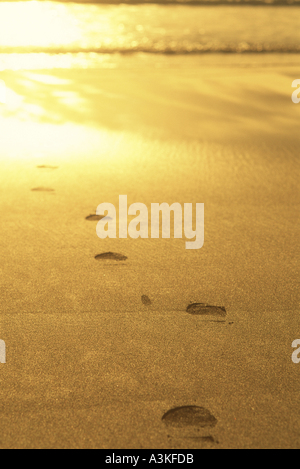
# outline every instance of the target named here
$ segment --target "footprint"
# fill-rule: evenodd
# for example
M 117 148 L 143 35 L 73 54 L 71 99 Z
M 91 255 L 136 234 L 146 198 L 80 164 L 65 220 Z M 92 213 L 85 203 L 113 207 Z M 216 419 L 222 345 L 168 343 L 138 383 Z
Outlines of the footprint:
M 151 305 L 152 303 L 150 299 L 147 295 L 142 295 L 141 298 L 142 303 L 145 305 Z
M 31 189 L 31 191 L 38 192 L 54 192 L 54 189 L 50 188 L 42 187 L 39 187 Z
M 52 170 L 57 169 L 59 168 L 57 166 L 45 165 L 40 165 L 36 167 L 39 169 L 54 169 Z
M 214 427 L 217 423 L 217 419 L 206 409 L 202 407 L 194 406 L 184 406 L 171 409 L 163 415 L 162 419 L 168 427 L 178 428 L 193 427 L 197 429 L 205 427 Z
M 225 318 L 227 315 L 225 307 L 219 306 L 213 306 L 203 303 L 194 303 L 189 305 L 188 305 L 186 309 L 186 312 L 193 315 L 208 316 L 220 317 Z
M 107 253 L 102 253 L 96 256 L 95 257 L 96 260 L 112 260 L 123 261 L 127 259 L 127 257 L 121 254 L 117 253 L 109 252 L 105 252 Z
M 209 435 L 208 436 L 192 437 L 186 437 L 189 439 L 196 441 L 201 441 L 207 443 L 217 443 L 218 445 L 218 442 L 213 436 Z
M 104 215 L 100 215 L 92 214 L 88 216 L 85 219 L 89 221 L 98 221 L 104 218 L 109 219 L 111 219 L 111 217 L 105 217 Z

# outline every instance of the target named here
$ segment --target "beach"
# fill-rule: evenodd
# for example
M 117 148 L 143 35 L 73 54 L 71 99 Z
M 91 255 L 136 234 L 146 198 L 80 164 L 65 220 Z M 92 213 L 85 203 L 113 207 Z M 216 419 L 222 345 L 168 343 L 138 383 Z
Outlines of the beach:
M 215 57 L 214 63 L 200 66 L 198 57 L 187 57 L 185 67 L 95 69 L 4 71 L 0 74 L 8 88 L 7 106 L 1 108 L 1 267 L 1 295 L 0 338 L 6 342 L 7 363 L 0 366 L 1 448 L 175 448 L 298 448 L 300 444 L 298 366 L 291 361 L 293 339 L 298 339 L 299 289 L 299 160 L 298 156 L 300 107 L 291 102 L 291 82 L 299 77 L 299 66 L 283 65 L 267 54 L 265 59 L 251 57 L 251 66 L 233 65 L 229 56 Z M 98 239 L 95 222 L 87 219 L 103 201 L 118 205 L 119 195 L 127 195 L 129 203 L 205 203 L 204 246 L 198 250 L 185 250 L 185 239 Z M 162 417 L 171 409 L 183 406 L 197 406 L 207 409 L 215 419 L 214 425 L 167 424 Z M 188 314 L 187 306 L 198 302 L 226 308 L 226 318 Z M 107 252 L 119 253 L 128 259 L 96 261 L 95 256 Z

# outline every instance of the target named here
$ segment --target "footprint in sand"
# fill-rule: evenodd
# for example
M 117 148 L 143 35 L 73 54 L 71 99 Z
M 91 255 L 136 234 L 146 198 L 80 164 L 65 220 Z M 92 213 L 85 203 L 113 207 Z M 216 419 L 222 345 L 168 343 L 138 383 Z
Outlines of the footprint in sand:
M 147 295 L 142 295 L 141 298 L 142 303 L 145 305 L 147 305 L 147 306 L 152 304 L 152 303 L 150 299 Z
M 45 187 L 39 187 L 31 189 L 31 191 L 38 192 L 54 192 L 54 189 Z
M 99 221 L 103 219 L 103 218 L 110 219 L 112 218 L 110 217 L 105 217 L 104 215 L 100 215 L 92 214 L 88 216 L 85 219 L 89 221 Z
M 217 420 L 208 410 L 203 407 L 193 406 L 183 406 L 174 408 L 168 411 L 163 415 L 162 419 L 167 426 L 170 427 L 183 428 L 188 426 L 201 428 L 206 427 L 213 427 L 217 425 Z
M 213 435 L 210 435 L 206 436 L 199 436 L 191 437 L 193 436 L 187 437 L 184 438 L 186 439 L 201 443 L 214 444 L 219 444 L 219 441 L 212 436 Z
M 107 253 L 102 253 L 96 256 L 95 257 L 96 260 L 113 260 L 120 261 L 124 261 L 128 258 L 126 256 L 118 253 L 110 252 L 105 252 Z
M 193 303 L 189 305 L 188 305 L 186 309 L 186 312 L 193 315 L 198 315 L 204 317 L 213 317 L 217 319 L 220 318 L 226 318 L 227 314 L 225 307 L 221 306 L 214 306 L 203 303 Z
M 208 428 L 212 429 L 217 425 L 218 421 L 210 412 L 210 411 L 202 407 L 194 406 L 184 406 L 182 407 L 177 407 L 170 410 L 163 415 L 162 420 L 164 422 L 172 436 L 176 438 L 186 438 L 208 443 L 214 443 L 216 439 L 211 435 L 207 435 L 207 430 Z
M 50 170 L 58 169 L 58 167 L 57 166 L 45 165 L 40 165 L 36 167 L 38 168 L 36 169 L 52 169 Z

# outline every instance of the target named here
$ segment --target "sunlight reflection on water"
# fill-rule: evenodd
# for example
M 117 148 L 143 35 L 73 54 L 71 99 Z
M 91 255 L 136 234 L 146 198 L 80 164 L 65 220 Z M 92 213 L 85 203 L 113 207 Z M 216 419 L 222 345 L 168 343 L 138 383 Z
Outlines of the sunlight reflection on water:
M 9 53 L 49 53 L 53 54 L 70 53 L 118 53 L 141 52 L 163 54 L 201 53 L 208 52 L 300 52 L 300 33 L 297 7 L 273 7 L 229 6 L 195 7 L 172 5 L 168 6 L 151 4 L 147 5 L 103 5 L 43 2 L 0 3 L 0 54 Z M 81 60 L 76 55 L 76 59 L 67 57 L 59 59 L 64 69 L 66 61 Z
M 71 15 L 67 5 L 58 4 L 54 4 L 50 2 L 40 3 L 32 0 L 32 2 L 8 3 L 2 3 L 0 6 L 0 43 L 1 47 L 19 47 L 38 46 L 43 47 L 48 46 L 69 44 L 81 38 L 81 31 L 77 26 L 75 17 Z

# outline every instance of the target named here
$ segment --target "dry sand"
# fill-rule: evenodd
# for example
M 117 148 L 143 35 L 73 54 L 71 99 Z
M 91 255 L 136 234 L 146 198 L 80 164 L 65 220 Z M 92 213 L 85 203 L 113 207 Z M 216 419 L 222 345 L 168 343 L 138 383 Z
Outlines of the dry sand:
M 291 342 L 299 337 L 299 179 L 300 107 L 291 103 L 292 81 L 299 77 L 299 69 L 278 67 L 265 68 L 193 67 L 183 70 L 83 70 L 35 72 L 6 72 L 1 75 L 10 90 L 7 106 L 1 108 L 1 190 L 0 338 L 6 342 L 8 363 L 0 365 L 0 448 L 300 448 L 299 365 L 293 364 Z M 100 240 L 96 235 L 96 221 L 85 220 L 103 202 L 118 204 L 119 194 L 127 194 L 129 203 L 205 202 L 205 241 L 203 249 L 188 251 L 182 239 L 114 239 Z M 178 406 L 198 406 L 206 408 L 217 421 L 215 426 L 168 426 L 162 418 L 167 411 Z M 228 316 L 216 322 L 185 312 L 188 304 L 195 302 L 224 306 Z M 126 261 L 95 261 L 95 255 L 111 251 L 127 256 Z

